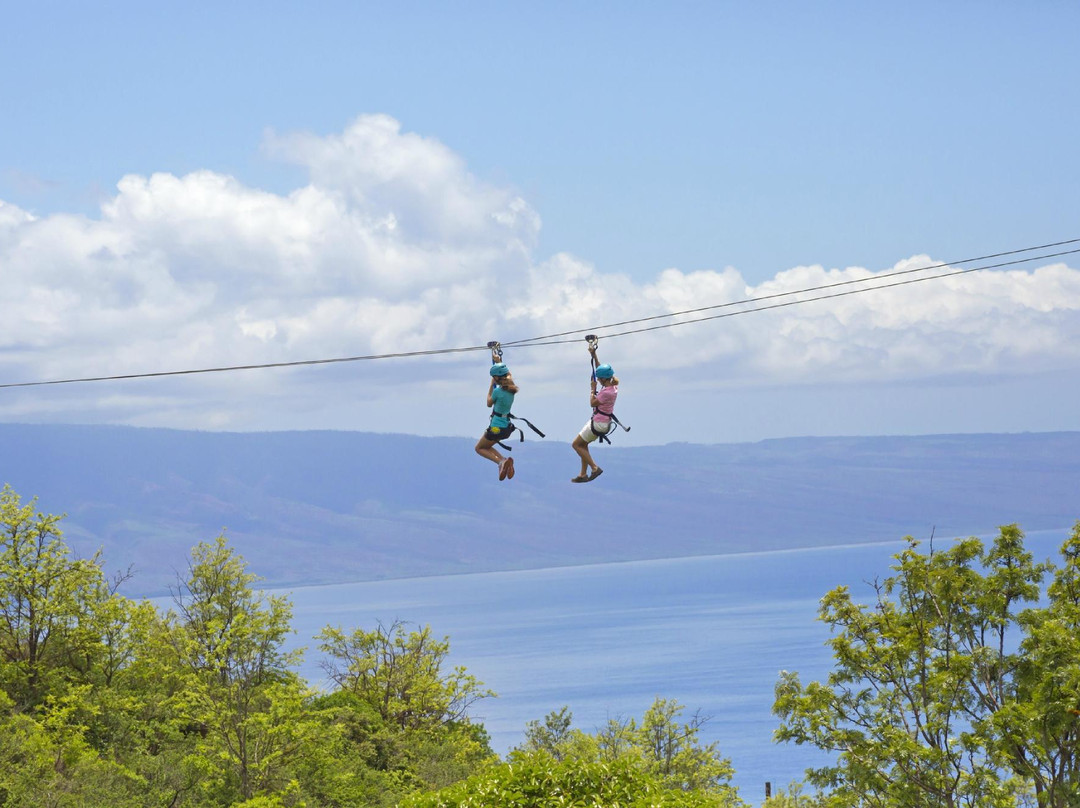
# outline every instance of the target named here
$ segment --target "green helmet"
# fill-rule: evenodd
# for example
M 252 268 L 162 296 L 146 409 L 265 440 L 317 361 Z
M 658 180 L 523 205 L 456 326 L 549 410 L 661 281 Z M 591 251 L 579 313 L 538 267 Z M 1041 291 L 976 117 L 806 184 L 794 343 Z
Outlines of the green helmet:
M 600 364 L 595 370 L 595 376 L 600 379 L 609 379 L 614 377 L 614 372 L 612 367 L 608 364 Z
M 500 363 L 492 364 L 490 371 L 490 375 L 494 377 L 502 377 L 509 374 L 509 370 L 506 364 Z

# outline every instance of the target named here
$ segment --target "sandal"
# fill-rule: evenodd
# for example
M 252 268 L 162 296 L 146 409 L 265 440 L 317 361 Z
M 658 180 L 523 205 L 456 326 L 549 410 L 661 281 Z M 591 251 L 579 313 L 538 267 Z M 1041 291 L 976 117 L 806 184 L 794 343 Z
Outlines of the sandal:
M 506 457 L 506 478 L 511 480 L 514 476 L 515 472 L 514 461 L 512 457 Z
M 571 483 L 584 483 L 589 481 L 589 477 L 582 475 L 580 475 L 571 479 Z
M 603 473 L 603 469 L 598 467 L 596 470 L 589 475 L 588 480 L 591 481 L 597 478 Z

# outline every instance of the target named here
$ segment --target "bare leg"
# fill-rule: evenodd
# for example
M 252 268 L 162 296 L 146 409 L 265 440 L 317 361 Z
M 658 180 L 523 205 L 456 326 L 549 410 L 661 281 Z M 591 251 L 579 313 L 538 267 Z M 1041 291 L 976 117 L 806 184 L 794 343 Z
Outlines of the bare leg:
M 475 446 L 475 450 L 478 455 L 490 460 L 498 465 L 504 460 L 504 456 L 499 453 L 495 446 L 495 442 L 482 437 Z
M 588 444 L 579 434 L 572 443 L 572 447 L 581 459 L 581 469 L 580 476 L 586 476 L 590 469 L 595 470 L 599 468 L 591 456 Z
M 515 473 L 513 458 L 502 456 L 494 447 L 496 442 L 489 440 L 483 436 L 478 442 L 475 448 L 476 453 L 490 460 L 498 466 L 499 472 L 499 481 L 513 477 Z

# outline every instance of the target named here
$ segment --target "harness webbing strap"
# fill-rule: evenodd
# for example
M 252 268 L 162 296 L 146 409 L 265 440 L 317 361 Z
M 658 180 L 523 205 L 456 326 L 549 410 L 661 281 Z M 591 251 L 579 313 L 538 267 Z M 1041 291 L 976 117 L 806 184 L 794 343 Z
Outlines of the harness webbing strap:
M 529 427 L 531 429 L 542 438 L 547 436 L 527 419 L 523 417 L 516 416 L 509 412 L 506 417 L 513 420 L 523 420 Z M 522 432 L 522 440 L 525 438 Z
M 527 419 L 523 417 L 517 416 L 512 413 L 499 413 L 493 410 L 491 415 L 505 418 L 511 421 L 521 420 L 538 435 L 542 438 L 546 438 L 545 434 Z M 502 441 L 496 441 L 496 443 L 504 448 L 509 452 L 512 448 Z M 519 429 L 516 429 L 519 435 L 519 442 L 524 442 L 525 437 L 523 432 Z M 511 423 L 511 428 L 515 425 Z

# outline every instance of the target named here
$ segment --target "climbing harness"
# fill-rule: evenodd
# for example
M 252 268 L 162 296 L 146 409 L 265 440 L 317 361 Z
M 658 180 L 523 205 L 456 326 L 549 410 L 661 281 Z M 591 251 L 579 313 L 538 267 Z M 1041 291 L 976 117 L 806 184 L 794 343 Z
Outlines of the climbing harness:
M 513 422 L 518 420 L 522 421 L 531 429 L 542 438 L 547 437 L 544 433 L 527 419 L 521 416 L 516 416 L 512 412 L 500 413 L 493 408 L 491 416 L 505 418 L 510 422 L 510 431 L 506 437 L 508 438 L 516 429 L 519 434 L 519 442 L 524 442 L 525 437 L 523 431 L 517 428 Z M 508 371 L 502 361 L 503 356 L 501 344 L 497 341 L 488 341 L 487 346 L 492 352 L 492 359 L 497 360 L 492 369 L 501 367 L 505 372 L 497 374 L 496 378 L 507 375 Z M 512 447 L 502 440 L 495 440 L 496 444 L 508 451 L 512 451 Z
M 593 416 L 590 420 L 590 429 L 600 442 L 611 444 L 609 434 L 612 430 L 610 424 L 614 423 L 618 429 L 620 427 L 629 433 L 630 427 L 623 425 L 614 414 L 603 410 L 598 406 L 593 409 Z M 597 371 L 602 368 L 606 369 L 607 373 L 602 373 L 602 378 L 609 378 L 613 375 L 610 366 L 599 364 L 596 355 L 598 336 L 590 334 L 585 336 L 590 356 L 591 374 L 591 379 L 594 383 L 598 378 Z M 608 429 L 603 432 L 597 431 L 595 418 L 597 414 L 610 418 Z

